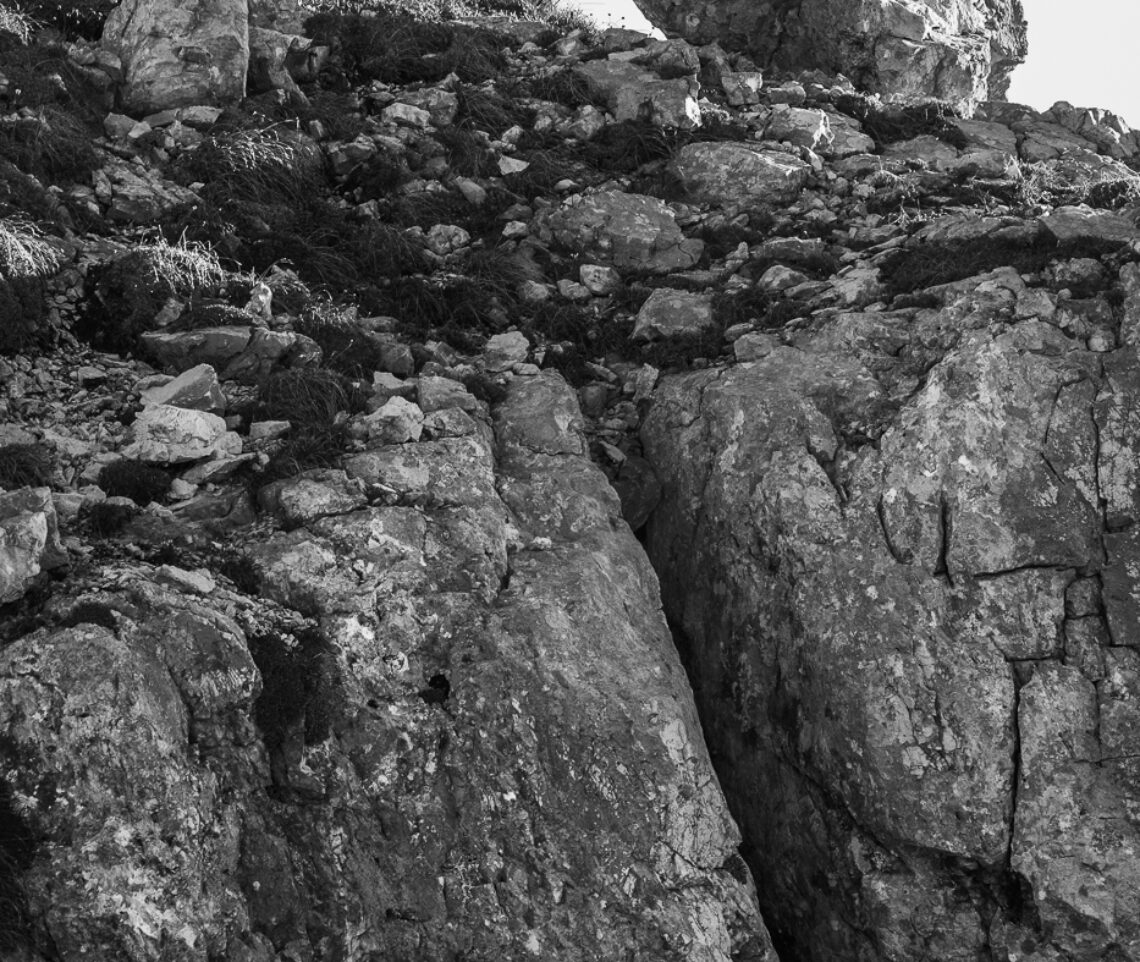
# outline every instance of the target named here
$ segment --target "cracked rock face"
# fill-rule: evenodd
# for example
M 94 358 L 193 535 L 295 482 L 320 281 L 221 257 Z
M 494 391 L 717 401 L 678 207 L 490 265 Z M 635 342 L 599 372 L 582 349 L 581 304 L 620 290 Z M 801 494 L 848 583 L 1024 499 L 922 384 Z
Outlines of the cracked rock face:
M 970 108 L 985 99 L 1003 99 L 1010 71 L 1027 56 L 1026 30 L 1020 0 L 756 0 L 710 3 L 699 0 L 636 0 L 649 20 L 671 35 L 679 35 L 697 44 L 716 42 L 732 50 L 747 51 L 764 65 L 787 69 L 819 68 L 842 72 L 864 88 L 898 99 L 935 98 L 953 101 Z
M 642 432 L 647 454 L 665 482 L 661 506 L 649 523 L 649 551 L 661 578 L 667 612 L 680 629 L 710 746 L 752 858 L 766 921 L 798 958 L 878 960 L 1079 959 L 1139 957 L 1136 763 L 1140 558 L 1134 485 L 1137 347 L 1095 354 L 1037 315 L 1051 315 L 1011 270 L 961 284 L 937 309 L 834 315 L 754 363 L 663 380 Z
M 548 958 L 775 962 L 747 869 L 737 853 L 738 835 L 706 753 L 690 690 L 659 606 L 656 580 L 602 473 L 588 461 L 574 392 L 556 375 L 516 378 L 492 425 L 469 418 L 471 433 L 416 444 L 374 445 L 340 471 L 315 471 L 285 483 L 274 493 L 290 524 L 268 532 L 251 549 L 260 594 L 195 587 L 191 578 L 161 588 L 136 565 L 106 567 L 58 629 L 41 629 L 0 651 L 0 814 L 36 845 L 20 869 L 21 912 L 56 958 L 269 962 L 276 959 L 421 960 Z

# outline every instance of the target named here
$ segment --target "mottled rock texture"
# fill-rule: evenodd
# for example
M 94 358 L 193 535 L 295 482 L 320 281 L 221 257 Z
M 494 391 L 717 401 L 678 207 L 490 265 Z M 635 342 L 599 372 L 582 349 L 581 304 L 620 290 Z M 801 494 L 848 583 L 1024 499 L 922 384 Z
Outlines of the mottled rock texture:
M 642 431 L 646 452 L 664 482 L 663 502 L 649 523 L 648 546 L 684 649 L 713 754 L 756 870 L 763 911 L 777 941 L 803 960 L 1066 960 L 1140 957 L 1136 757 L 1140 566 L 1137 536 L 1137 347 L 1096 354 L 1061 329 L 1051 301 L 1006 270 L 940 289 L 941 307 L 822 317 L 754 363 L 664 379 Z
M 104 28 L 103 45 L 121 58 L 125 77 L 120 94 L 125 110 L 140 113 L 196 104 L 228 104 L 244 97 L 249 57 L 248 0 L 125 0 L 110 13 Z
M 748 51 L 763 64 L 787 69 L 819 68 L 843 72 L 863 88 L 903 99 L 934 97 L 972 106 L 985 99 L 1002 99 L 1007 88 L 1009 71 L 1025 58 L 1028 43 L 1020 0 L 733 0 L 714 4 L 703 0 L 636 0 L 646 17 L 669 34 L 679 35 L 697 44 L 716 42 L 731 50 Z
M 259 597 L 220 587 L 211 593 L 158 586 L 141 565 L 111 564 L 45 628 L 0 650 L 0 810 L 21 859 L 0 861 L 0 884 L 18 870 L 18 911 L 36 933 L 29 959 L 206 960 L 650 960 L 774 960 L 733 824 L 706 753 L 689 688 L 660 609 L 656 580 L 601 473 L 587 460 L 574 393 L 555 375 L 516 379 L 494 422 L 462 437 L 371 448 L 351 459 L 345 472 L 316 472 L 283 484 L 277 495 L 292 513 L 290 530 L 270 528 L 250 549 Z M 384 504 L 367 502 L 370 489 L 388 493 Z

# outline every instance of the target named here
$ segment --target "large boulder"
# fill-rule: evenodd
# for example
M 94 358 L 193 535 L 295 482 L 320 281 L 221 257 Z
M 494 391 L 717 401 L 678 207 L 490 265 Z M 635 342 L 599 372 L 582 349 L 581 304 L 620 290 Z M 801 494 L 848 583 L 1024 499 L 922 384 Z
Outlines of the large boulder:
M 225 105 L 241 99 L 245 93 L 249 54 L 249 9 L 247 0 L 125 0 L 108 15 L 102 38 L 103 46 L 121 57 L 125 77 L 120 95 L 124 110 L 136 113 L 148 113 L 195 104 Z
M 1008 270 L 941 288 L 942 308 L 824 315 L 753 363 L 663 379 L 642 432 L 644 450 L 663 481 L 663 500 L 648 524 L 648 549 L 660 576 L 667 612 L 680 634 L 714 759 L 751 853 L 766 919 L 804 962 L 845 959 L 873 962 L 1140 958 L 1140 918 L 1134 901 L 1140 868 L 1135 740 L 1140 720 L 1138 645 L 1140 641 L 1140 503 L 1136 483 L 1140 444 L 1140 357 L 1134 344 L 1099 354 L 1057 327 L 1051 299 Z
M 703 0 L 635 0 L 654 25 L 698 44 L 716 42 L 731 50 L 747 51 L 764 65 L 787 69 L 819 68 L 842 72 L 867 89 L 898 99 L 940 98 L 971 107 L 986 99 L 1002 99 L 1008 86 L 1008 73 L 1026 57 L 1026 32 L 1020 0 L 794 0 L 768 4 L 754 0 L 708 3 Z
M 290 530 L 260 530 L 247 546 L 249 596 L 222 580 L 206 595 L 187 572 L 159 586 L 151 566 L 112 563 L 70 601 L 57 597 L 42 620 L 66 626 L 29 634 L 0 651 L 0 761 L 5 837 L 21 842 L 19 863 L 0 862 L 20 901 L 15 912 L 55 957 L 171 962 L 310 960 L 443 962 L 456 959 L 667 962 L 776 962 L 730 817 L 705 749 L 691 694 L 660 608 L 657 582 L 602 473 L 590 462 L 574 391 L 550 374 L 515 378 L 493 421 L 460 438 L 368 447 L 341 472 L 320 472 L 275 493 L 292 518 Z

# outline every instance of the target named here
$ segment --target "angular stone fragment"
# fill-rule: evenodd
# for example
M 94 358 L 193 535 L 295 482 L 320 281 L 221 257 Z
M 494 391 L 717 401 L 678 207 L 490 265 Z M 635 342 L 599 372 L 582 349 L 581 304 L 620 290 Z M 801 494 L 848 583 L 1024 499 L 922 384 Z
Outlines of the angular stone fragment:
M 241 452 L 241 441 L 237 436 L 228 434 L 225 421 L 219 416 L 206 412 L 186 409 L 164 404 L 156 404 L 143 409 L 132 425 L 133 440 L 123 451 L 124 457 L 159 464 L 180 464 L 203 460 L 227 453 L 234 454 Z
M 216 372 L 213 367 L 207 364 L 201 364 L 185 371 L 164 385 L 149 388 L 141 393 L 143 404 L 167 404 L 177 407 L 219 414 L 224 413 L 226 401 L 219 384 Z

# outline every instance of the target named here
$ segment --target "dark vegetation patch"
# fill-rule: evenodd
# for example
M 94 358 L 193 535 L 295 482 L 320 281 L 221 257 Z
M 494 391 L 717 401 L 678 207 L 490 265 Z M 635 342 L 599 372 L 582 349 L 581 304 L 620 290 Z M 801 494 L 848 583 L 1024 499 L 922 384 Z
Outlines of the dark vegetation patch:
M 170 297 L 220 294 L 229 279 L 213 251 L 205 245 L 156 243 L 139 245 L 89 274 L 87 300 L 75 330 L 77 335 L 100 349 L 128 353 L 137 349 L 139 335 L 153 328 L 155 316 Z
M 465 83 L 480 83 L 500 76 L 508 66 L 503 53 L 507 40 L 491 31 L 458 24 L 423 21 L 404 11 L 377 10 L 374 16 L 330 12 L 315 15 L 305 23 L 305 34 L 331 47 L 348 83 L 354 86 L 377 81 L 393 84 L 436 83 L 454 72 Z
M 100 166 L 99 158 L 92 145 L 92 131 L 69 111 L 57 106 L 43 106 L 31 116 L 12 116 L 0 118 L 0 157 L 10 162 L 21 171 L 49 184 L 63 184 L 88 180 L 92 172 Z
M 880 275 L 889 296 L 903 295 L 988 272 L 1004 266 L 1012 267 L 1020 273 L 1035 273 L 1043 269 L 1058 253 L 1058 247 L 1052 237 L 1041 231 L 1030 243 L 1018 242 L 999 237 L 982 237 L 963 242 L 946 242 L 917 244 L 904 248 L 884 259 L 880 266 Z
M 89 506 L 87 513 L 87 523 L 91 532 L 95 537 L 104 538 L 111 537 L 118 533 L 135 517 L 139 510 L 137 503 L 129 505 L 111 501 L 96 502 Z
M 273 373 L 263 384 L 251 419 L 287 420 L 293 425 L 289 435 L 254 480 L 256 487 L 295 475 L 306 469 L 333 466 L 339 461 L 345 443 L 345 429 L 341 413 L 355 413 L 363 408 L 364 399 L 347 378 L 333 371 L 320 368 L 298 368 Z
M 517 81 L 515 88 L 517 93 L 521 96 L 560 104 L 571 109 L 592 105 L 605 107 L 604 101 L 599 101 L 592 93 L 588 82 L 569 68 L 560 68 L 549 73 Z
M 50 451 L 40 444 L 28 443 L 26 444 L 11 444 L 0 446 L 0 488 L 15 489 L 27 486 L 50 486 L 54 464 L 54 459 Z
M 22 956 L 22 950 L 33 948 L 32 923 L 22 876 L 31 867 L 36 847 L 36 838 L 30 824 L 21 814 L 11 788 L 0 780 L 0 951 L 13 953 L 13 958 Z M 0 761 L 14 767 L 17 760 L 11 757 L 13 749 L 0 742 Z
M 455 122 L 456 126 L 484 131 L 496 137 L 517 124 L 528 128 L 534 119 L 534 111 L 521 105 L 517 101 L 492 88 L 474 86 L 470 84 L 458 84 L 455 89 L 458 101 L 458 110 Z
M 98 480 L 99 487 L 110 497 L 127 497 L 142 508 L 153 502 L 162 503 L 166 497 L 172 484 L 172 479 L 169 473 L 162 469 L 142 462 L 130 460 L 120 460 L 106 465 L 100 472 Z
M 369 376 L 381 367 L 384 351 L 384 342 L 360 323 L 352 312 L 340 309 L 328 302 L 313 302 L 302 314 L 294 326 L 295 331 L 311 338 L 322 350 L 322 364 L 334 372 L 351 377 Z
M 833 104 L 840 112 L 859 121 L 867 134 L 873 138 L 880 149 L 887 145 L 925 135 L 933 136 L 959 149 L 967 146 L 967 137 L 950 121 L 960 118 L 960 113 L 949 104 L 938 102 L 910 104 L 879 104 L 872 99 L 858 94 L 845 94 L 834 99 Z
M 112 9 L 117 6 L 120 0 L 20 0 L 18 8 L 41 24 L 58 30 L 67 39 L 99 40 L 105 21 Z
M 45 285 L 42 279 L 34 277 L 11 278 L 7 279 L 0 276 L 0 355 L 25 352 L 39 346 L 47 336 L 48 310 Z

